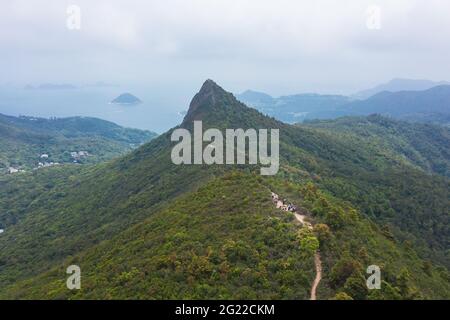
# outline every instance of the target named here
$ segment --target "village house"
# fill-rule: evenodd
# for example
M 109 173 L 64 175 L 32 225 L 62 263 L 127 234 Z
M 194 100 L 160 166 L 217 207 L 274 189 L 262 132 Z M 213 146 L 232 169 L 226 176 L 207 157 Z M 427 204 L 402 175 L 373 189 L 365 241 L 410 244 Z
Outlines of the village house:
M 18 173 L 19 171 L 19 169 L 13 167 L 9 167 L 8 172 L 10 174 Z
M 76 160 L 84 157 L 86 157 L 90 154 L 86 151 L 79 151 L 77 152 L 71 152 L 70 154 L 72 158 Z

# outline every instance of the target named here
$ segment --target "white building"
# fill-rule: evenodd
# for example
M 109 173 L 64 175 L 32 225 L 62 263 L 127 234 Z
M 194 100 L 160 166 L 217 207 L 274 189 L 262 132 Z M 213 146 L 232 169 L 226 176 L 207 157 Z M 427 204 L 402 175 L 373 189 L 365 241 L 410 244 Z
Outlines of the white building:
M 9 167 L 8 172 L 9 174 L 13 174 L 19 172 L 19 169 L 17 169 L 13 167 Z
M 70 153 L 72 158 L 75 159 L 77 159 L 89 156 L 89 153 L 86 151 L 79 151 L 77 152 L 72 152 Z

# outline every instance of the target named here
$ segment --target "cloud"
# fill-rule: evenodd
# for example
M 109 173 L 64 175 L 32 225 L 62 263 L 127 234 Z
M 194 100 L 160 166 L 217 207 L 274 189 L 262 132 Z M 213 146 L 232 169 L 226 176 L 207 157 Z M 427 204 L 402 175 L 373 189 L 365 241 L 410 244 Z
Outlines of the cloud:
M 418 77 L 439 77 L 449 71 L 440 65 L 450 53 L 450 22 L 447 17 L 450 10 L 450 2 L 443 0 L 377 0 L 372 1 L 360 0 L 349 1 L 323 0 L 310 1 L 288 0 L 177 0 L 155 1 L 82 0 L 64 1 L 39 0 L 35 1 L 12 0 L 3 2 L 0 12 L 0 40 L 2 47 L 0 67 L 5 68 L 7 76 L 19 78 L 57 77 L 62 65 L 67 78 L 93 77 L 98 79 L 105 76 L 113 77 L 112 81 L 131 78 L 146 78 L 153 72 L 156 81 L 159 71 L 176 76 L 176 71 L 191 73 L 193 78 L 211 72 L 218 77 L 231 78 L 230 70 L 236 72 L 234 76 L 259 85 L 270 86 L 270 82 L 284 81 L 287 89 L 294 78 L 303 85 L 308 82 L 335 84 L 336 88 L 353 87 L 357 81 L 370 83 L 370 77 L 389 77 L 396 72 L 403 72 L 394 76 L 414 76 L 414 61 L 434 60 L 424 68 L 417 68 Z M 71 31 L 66 28 L 67 5 L 76 4 L 81 8 L 81 31 Z M 371 4 L 381 8 L 381 30 L 371 30 L 366 27 L 367 9 Z M 152 72 L 145 74 L 143 68 L 151 68 Z M 45 68 L 48 74 L 41 74 Z

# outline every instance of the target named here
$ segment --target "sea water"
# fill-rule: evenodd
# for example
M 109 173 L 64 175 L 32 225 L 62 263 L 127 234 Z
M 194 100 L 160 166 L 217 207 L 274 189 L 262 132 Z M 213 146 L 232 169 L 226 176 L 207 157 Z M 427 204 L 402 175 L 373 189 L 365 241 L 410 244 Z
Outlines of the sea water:
M 182 111 L 187 107 L 182 103 L 176 104 L 172 101 L 165 101 L 161 94 L 156 93 L 143 89 L 134 91 L 117 87 L 98 88 L 94 87 L 84 87 L 73 89 L 30 89 L 1 86 L 0 91 L 0 113 L 7 115 L 18 116 L 55 117 L 86 116 L 95 117 L 113 122 L 127 127 L 151 130 L 160 133 L 164 132 L 180 123 L 184 117 Z M 108 103 L 121 94 L 128 91 L 136 96 L 144 102 L 137 105 L 117 105 Z

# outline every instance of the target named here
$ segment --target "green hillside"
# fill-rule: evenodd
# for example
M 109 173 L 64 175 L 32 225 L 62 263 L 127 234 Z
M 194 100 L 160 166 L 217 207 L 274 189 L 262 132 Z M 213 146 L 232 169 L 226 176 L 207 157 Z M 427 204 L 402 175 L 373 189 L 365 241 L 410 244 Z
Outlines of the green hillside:
M 450 128 L 427 124 L 402 122 L 376 115 L 372 115 L 367 117 L 345 117 L 334 120 L 317 120 L 308 122 L 304 124 L 313 128 L 319 128 L 331 135 L 339 135 L 341 139 L 346 140 L 352 144 L 358 144 L 361 148 L 368 145 L 378 148 L 376 154 L 386 154 L 387 157 L 396 158 L 400 161 L 411 164 L 428 172 L 442 175 L 450 177 L 450 165 L 449 161 L 450 157 Z
M 278 298 L 307 299 L 309 287 L 314 275 L 311 253 L 301 251 L 298 246 L 296 233 L 297 229 L 291 218 L 273 208 L 270 198 L 270 191 L 256 177 L 234 173 L 212 181 L 193 193 L 189 193 L 130 229 L 73 259 L 72 263 L 80 263 L 84 266 L 86 291 L 81 292 L 76 296 L 69 295 L 60 276 L 61 268 L 57 268 L 29 284 L 37 291 L 33 293 L 21 286 L 12 290 L 25 297 L 74 298 L 148 298 L 152 299 L 195 298 L 199 299 L 218 298 Z M 243 196 L 235 190 L 242 187 L 250 191 L 248 195 Z
M 147 131 L 125 128 L 110 122 L 94 118 L 80 117 L 49 119 L 29 117 L 13 117 L 0 114 L 0 174 L 6 173 L 10 167 L 19 170 L 28 171 L 39 166 L 39 162 L 43 164 L 58 163 L 97 163 L 121 155 L 154 138 L 157 134 Z M 74 156 L 73 152 L 82 153 Z
M 311 184 L 299 185 L 286 183 L 278 179 L 262 178 L 258 175 L 233 172 L 211 181 L 194 192 L 184 195 L 161 211 L 156 212 L 143 221 L 109 240 L 66 260 L 50 271 L 30 280 L 22 281 L 6 290 L 5 298 L 99 299 L 308 299 L 311 283 L 314 277 L 313 248 L 310 239 L 319 239 L 325 275 L 318 293 L 322 299 L 338 297 L 343 293 L 356 299 L 405 299 L 450 297 L 449 273 L 444 269 L 431 267 L 409 247 L 398 244 L 375 225 L 359 214 L 355 209 L 324 194 Z M 311 234 L 295 220 L 292 214 L 276 209 L 270 199 L 271 188 L 281 191 L 309 212 L 316 224 Z M 370 292 L 365 287 L 365 266 L 377 263 L 383 270 L 383 290 Z M 65 267 L 72 264 L 81 265 L 83 272 L 83 290 L 69 292 L 65 286 Z M 242 188 L 249 191 L 244 196 L 236 191 Z
M 404 157 L 393 147 L 383 153 L 384 146 L 375 139 L 367 144 L 356 130 L 353 137 L 343 129 L 286 125 L 246 107 L 209 79 L 195 97 L 181 126 L 190 129 L 194 120 L 203 120 L 204 128 L 279 128 L 281 168 L 276 177 L 260 177 L 257 168 L 246 166 L 173 165 L 170 159 L 170 131 L 127 155 L 108 163 L 65 171 L 62 166 L 60 176 L 50 169 L 24 174 L 20 180 L 10 177 L 0 180 L 0 227 L 6 231 L 0 235 L 0 285 L 7 288 L 0 295 L 6 298 L 173 298 L 307 298 L 314 275 L 313 250 L 316 237 L 320 243 L 324 274 L 318 293 L 319 299 L 351 297 L 356 299 L 377 298 L 449 298 L 448 254 L 449 198 L 448 177 L 430 174 L 426 163 L 434 163 L 427 148 L 414 148 L 416 157 Z M 276 210 L 270 199 L 270 191 L 274 191 L 293 202 L 305 211 L 315 226 L 313 234 L 301 228 L 292 215 Z M 69 263 L 79 264 L 83 271 L 83 289 L 77 293 L 64 290 L 65 268 Z M 381 266 L 385 285 L 381 291 L 365 292 L 364 285 L 365 270 L 370 263 Z M 441 159 L 448 166 L 448 158 L 442 148 Z M 21 201 L 13 201 L 18 191 Z

